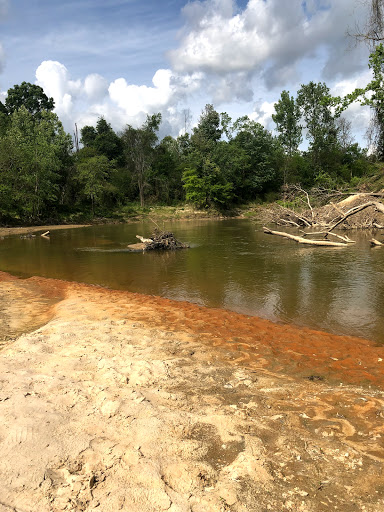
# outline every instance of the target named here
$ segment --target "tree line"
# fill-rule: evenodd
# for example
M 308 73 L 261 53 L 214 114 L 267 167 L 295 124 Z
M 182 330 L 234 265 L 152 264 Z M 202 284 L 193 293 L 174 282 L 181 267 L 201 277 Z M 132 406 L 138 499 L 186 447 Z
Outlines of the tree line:
M 185 202 L 204 208 L 208 207 L 227 208 L 277 194 L 283 185 L 298 183 L 309 188 L 313 186 L 336 187 L 354 183 L 369 171 L 372 158 L 353 140 L 351 123 L 340 116 L 350 103 L 357 101 L 372 108 L 380 129 L 375 145 L 377 159 L 384 159 L 384 108 L 383 75 L 384 49 L 379 44 L 371 54 L 369 64 L 373 72 L 373 79 L 365 89 L 359 89 L 343 98 L 332 98 L 327 84 L 310 82 L 301 86 L 295 97 L 287 91 L 282 92 L 272 117 L 276 126 L 274 135 L 260 124 L 246 116 L 234 120 L 226 113 L 218 113 L 210 103 L 203 110 L 197 124 L 192 130 L 177 137 L 166 136 L 160 141 L 158 135 L 162 114 L 147 115 L 146 121 L 139 128 L 128 125 L 117 134 L 105 118 L 100 117 L 95 126 L 84 126 L 81 130 L 81 149 L 73 148 L 72 137 L 66 133 L 54 110 L 54 100 L 47 97 L 41 87 L 24 82 L 9 89 L 4 104 L 0 103 L 0 219 L 2 223 L 70 219 L 86 215 L 108 215 L 130 203 L 170 205 Z M 299 149 L 305 137 L 309 147 L 304 152 Z

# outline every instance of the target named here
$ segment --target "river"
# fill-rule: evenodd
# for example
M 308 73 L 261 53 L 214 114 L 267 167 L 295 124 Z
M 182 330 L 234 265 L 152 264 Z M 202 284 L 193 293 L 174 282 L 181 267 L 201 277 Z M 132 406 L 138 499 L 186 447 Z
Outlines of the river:
M 302 246 L 282 238 L 265 235 L 260 226 L 249 220 L 232 219 L 221 221 L 175 221 L 160 227 L 174 232 L 177 238 L 192 245 L 190 249 L 163 253 L 130 253 L 125 246 L 136 242 L 135 235 L 150 236 L 154 226 L 150 221 L 123 225 L 111 225 L 53 231 L 49 240 L 39 237 L 32 238 L 8 237 L 0 242 L 0 270 L 24 277 L 35 275 L 82 282 L 192 302 L 205 306 L 224 308 L 250 315 L 257 315 L 278 322 L 286 322 L 341 334 L 361 336 L 384 344 L 384 248 L 371 248 L 368 241 L 373 233 L 357 232 L 348 235 L 357 242 L 345 248 L 333 248 Z

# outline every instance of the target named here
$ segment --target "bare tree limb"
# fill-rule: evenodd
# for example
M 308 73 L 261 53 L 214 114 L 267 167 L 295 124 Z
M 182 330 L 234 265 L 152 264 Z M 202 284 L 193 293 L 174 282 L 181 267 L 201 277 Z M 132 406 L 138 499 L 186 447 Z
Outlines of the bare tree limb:
M 308 227 L 311 227 L 312 225 L 311 221 L 305 217 L 301 215 L 298 214 L 292 210 L 288 208 L 280 206 L 280 208 L 284 210 L 291 215 L 292 215 L 297 219 L 299 220 Z
M 340 215 L 344 216 L 345 213 L 334 203 L 330 201 L 330 203 L 328 204 L 332 205 L 332 206 Z
M 310 236 L 324 235 L 322 237 L 327 238 L 327 236 L 333 236 L 339 239 L 340 239 L 346 243 L 356 243 L 355 241 L 350 239 L 349 237 L 345 235 L 346 236 L 339 235 L 328 231 L 324 231 L 309 233 L 307 233 L 301 230 L 302 234 L 303 232 L 303 237 Z
M 384 205 L 381 203 L 371 201 L 362 205 L 352 208 L 339 220 L 332 226 L 330 227 L 328 231 L 330 232 L 332 231 L 349 217 L 371 206 L 373 206 L 379 211 L 383 213 L 384 213 Z
M 323 240 L 309 240 L 299 236 L 293 235 L 289 233 L 270 230 L 269 228 L 263 226 L 264 233 L 272 235 L 275 235 L 294 240 L 296 242 L 301 244 L 321 246 L 344 247 L 349 246 L 346 243 L 334 242 Z

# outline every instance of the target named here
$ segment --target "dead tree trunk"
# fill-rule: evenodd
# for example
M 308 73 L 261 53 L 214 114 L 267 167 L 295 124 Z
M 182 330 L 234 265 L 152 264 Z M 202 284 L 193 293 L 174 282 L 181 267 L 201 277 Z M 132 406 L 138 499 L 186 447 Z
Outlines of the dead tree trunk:
M 263 226 L 264 233 L 272 235 L 275 235 L 294 240 L 296 242 L 301 244 L 321 246 L 342 247 L 347 247 L 348 245 L 347 243 L 335 242 L 324 240 L 310 240 L 299 236 L 293 235 L 289 233 L 270 230 L 269 228 Z

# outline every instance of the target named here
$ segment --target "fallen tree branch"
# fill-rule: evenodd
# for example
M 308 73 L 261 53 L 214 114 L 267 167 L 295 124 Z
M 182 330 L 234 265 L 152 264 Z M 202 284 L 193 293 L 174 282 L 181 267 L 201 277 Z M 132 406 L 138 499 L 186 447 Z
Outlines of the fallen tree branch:
M 323 246 L 342 247 L 346 247 L 349 245 L 345 243 L 326 241 L 328 240 L 312 240 L 306 239 L 302 237 L 290 234 L 290 233 L 274 231 L 266 227 L 263 227 L 264 233 L 272 235 L 275 235 L 294 240 L 296 242 L 301 244 L 312 245 Z
M 334 203 L 332 202 L 328 203 L 341 215 L 344 216 L 344 212 Z
M 310 202 L 310 198 L 308 192 L 298 185 L 294 185 L 293 188 L 295 190 L 305 195 L 306 197 L 306 201 L 311 212 L 311 218 L 312 216 L 311 224 L 315 223 L 314 222 L 314 212 Z
M 297 219 L 299 220 L 308 227 L 311 227 L 312 225 L 311 221 L 303 216 L 298 214 L 292 210 L 288 208 L 280 206 L 280 208 L 286 212 L 288 213 L 286 214 L 292 215 Z
M 370 241 L 371 246 L 383 246 L 384 244 L 381 242 L 373 238 Z
M 347 243 L 356 243 L 355 241 L 350 239 L 347 235 L 344 236 L 333 233 L 328 231 L 324 231 L 308 233 L 301 230 L 301 233 L 303 233 L 303 237 L 308 236 L 312 236 L 323 235 L 324 238 L 327 238 L 327 236 L 333 236 L 342 240 Z
M 364 204 L 350 209 L 345 215 L 332 226 L 329 228 L 329 232 L 333 231 L 336 227 L 346 220 L 349 217 L 371 206 L 373 206 L 379 211 L 383 213 L 384 213 L 384 205 L 381 203 L 380 203 L 372 201 L 369 202 Z
M 300 228 L 299 224 L 296 223 L 296 222 L 284 219 L 281 219 L 278 221 L 286 224 L 293 225 L 295 227 Z
M 149 243 L 153 242 L 153 240 L 148 238 L 145 238 L 139 235 L 136 235 L 136 239 L 137 238 L 143 243 Z

